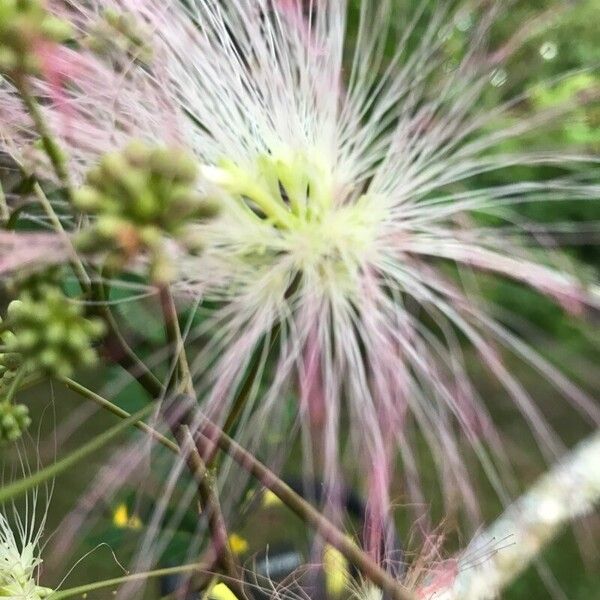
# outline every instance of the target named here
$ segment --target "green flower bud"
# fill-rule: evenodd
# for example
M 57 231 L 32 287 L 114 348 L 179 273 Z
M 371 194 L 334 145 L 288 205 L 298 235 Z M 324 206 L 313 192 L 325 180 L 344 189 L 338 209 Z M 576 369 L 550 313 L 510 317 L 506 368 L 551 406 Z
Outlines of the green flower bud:
M 40 24 L 40 31 L 43 35 L 47 39 L 62 43 L 72 38 L 74 33 L 70 24 L 63 20 L 52 16 L 46 16 Z
M 162 239 L 162 235 L 160 229 L 154 226 L 146 226 L 140 229 L 140 238 L 143 243 L 148 247 L 152 247 L 160 243 Z
M 142 142 L 136 141 L 128 145 L 122 152 L 109 154 L 103 157 L 99 167 L 90 171 L 87 178 L 87 184 L 79 193 L 78 207 L 95 218 L 89 231 L 84 232 L 77 244 L 80 251 L 86 248 L 100 250 L 92 244 L 105 240 L 104 248 L 109 250 L 107 261 L 111 267 L 120 269 L 138 252 L 145 252 L 150 259 L 151 272 L 162 280 L 173 270 L 163 250 L 165 246 L 162 242 L 165 237 L 173 237 L 183 243 L 186 238 L 185 231 L 194 219 L 206 220 L 214 217 L 217 212 L 217 205 L 203 197 L 195 188 L 198 169 L 195 159 L 180 149 L 150 146 Z
M 31 423 L 31 419 L 29 415 L 29 410 L 27 406 L 22 404 L 13 405 L 12 403 L 0 401 L 0 443 L 13 442 L 20 438 L 25 431 L 27 430 Z
M 21 300 L 13 300 L 9 305 L 7 309 L 7 314 L 8 318 L 18 318 L 19 314 L 23 310 L 24 304 Z
M 14 406 L 13 411 L 15 418 L 20 419 L 24 418 L 29 416 L 29 411 L 28 407 L 22 404 L 19 404 Z
M 103 215 L 98 218 L 96 226 L 96 230 L 100 236 L 109 239 L 117 238 L 123 227 L 127 225 L 127 221 L 119 217 L 111 215 Z
M 114 153 L 105 154 L 101 161 L 100 165 L 101 173 L 104 178 L 103 183 L 109 182 L 113 180 L 118 181 L 126 177 L 129 166 L 128 162 L 122 154 L 114 152 Z
M 160 209 L 160 205 L 158 203 L 158 199 L 151 189 L 139 189 L 137 198 L 132 208 L 132 216 L 133 216 L 139 219 L 140 223 L 153 220 Z
M 135 168 L 145 167 L 149 160 L 152 154 L 152 148 L 140 140 L 132 140 L 124 150 L 124 153 L 131 166 Z
M 11 429 L 15 427 L 17 425 L 17 421 L 15 417 L 10 413 L 7 413 L 2 416 L 1 420 L 1 424 L 3 428 L 7 429 Z
M 6 370 L 0 381 L 0 392 L 7 387 L 8 381 L 17 369 L 23 368 L 30 372 L 41 371 L 51 375 L 71 375 L 75 369 L 92 364 L 97 357 L 92 347 L 93 342 L 104 333 L 104 325 L 99 319 L 86 319 L 83 305 L 71 301 L 56 287 L 46 285 L 40 287 L 36 295 L 27 292 L 23 293 L 20 300 L 12 302 L 9 306 L 10 335 L 3 335 L 3 341 L 9 351 L 0 356 L 0 363 Z
M 61 269 L 58 267 L 44 267 L 36 269 L 26 269 L 17 274 L 9 281 L 8 288 L 13 295 L 18 295 L 25 292 L 35 298 L 39 298 L 43 296 L 49 288 L 57 288 L 61 274 Z
M 38 343 L 39 336 L 37 332 L 33 329 L 23 329 L 20 334 L 16 339 L 16 349 L 22 352 L 26 352 L 31 349 L 35 348 Z
M 90 186 L 84 186 L 75 192 L 74 197 L 74 201 L 77 207 L 84 212 L 89 212 L 94 211 L 101 207 L 102 203 L 102 195 L 97 190 Z
M 63 324 L 59 323 L 51 323 L 46 332 L 46 338 L 49 343 L 53 344 L 57 344 L 62 341 L 65 337 L 66 332 Z

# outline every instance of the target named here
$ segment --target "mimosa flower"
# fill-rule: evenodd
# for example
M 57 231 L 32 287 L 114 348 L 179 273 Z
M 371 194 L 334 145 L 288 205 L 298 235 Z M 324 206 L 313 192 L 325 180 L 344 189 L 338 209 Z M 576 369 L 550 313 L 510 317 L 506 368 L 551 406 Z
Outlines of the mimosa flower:
M 40 556 L 40 544 L 45 522 L 45 513 L 40 521 L 36 521 L 36 513 L 37 493 L 35 493 L 27 507 L 24 515 L 14 510 L 10 521 L 4 513 L 0 512 L 0 597 L 10 600 L 40 600 L 49 596 L 53 590 L 38 585 L 37 578 L 38 570 L 43 561 Z

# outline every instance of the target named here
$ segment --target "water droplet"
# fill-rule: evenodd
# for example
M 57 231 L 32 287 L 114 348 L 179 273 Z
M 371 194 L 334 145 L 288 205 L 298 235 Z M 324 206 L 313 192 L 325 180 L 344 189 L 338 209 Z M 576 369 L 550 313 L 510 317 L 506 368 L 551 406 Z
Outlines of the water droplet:
M 508 79 L 508 75 L 505 69 L 499 68 L 493 71 L 491 75 L 490 82 L 492 86 L 496 87 L 500 87 L 504 85 Z
M 558 51 L 558 47 L 556 43 L 551 41 L 546 41 L 539 47 L 539 52 L 543 59 L 548 61 L 552 60 L 557 57 Z

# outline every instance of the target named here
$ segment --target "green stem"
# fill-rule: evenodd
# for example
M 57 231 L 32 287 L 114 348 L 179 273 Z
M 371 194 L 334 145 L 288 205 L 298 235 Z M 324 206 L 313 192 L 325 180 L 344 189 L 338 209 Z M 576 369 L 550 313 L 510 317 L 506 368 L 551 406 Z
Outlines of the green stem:
M 18 392 L 21 385 L 25 377 L 26 373 L 25 367 L 21 366 L 17 372 L 11 384 L 3 401 L 7 404 L 11 402 Z
M 124 431 L 145 417 L 156 407 L 152 403 L 148 405 L 133 415 L 125 419 L 59 461 L 39 471 L 28 477 L 18 480 L 11 484 L 3 486 L 0 490 L 0 504 L 22 494 L 46 481 L 55 477 L 97 451 L 107 444 Z
M 72 379 L 67 377 L 59 377 L 58 379 L 68 388 L 85 398 L 94 402 L 106 410 L 123 419 L 129 418 L 130 414 L 113 403 Z M 178 445 L 155 430 L 144 422 L 139 421 L 133 424 L 133 425 L 144 432 L 148 434 L 164 446 L 175 453 L 179 453 L 179 449 Z
M 34 193 L 49 219 L 54 229 L 63 239 L 69 250 L 72 264 L 80 284 L 85 292 L 90 290 L 90 280 L 88 275 L 72 244 L 70 239 L 55 211 L 39 183 L 37 181 L 33 186 Z
M 116 578 L 104 580 L 71 588 L 55 592 L 48 596 L 48 600 L 60 600 L 86 594 L 100 589 L 120 585 L 126 583 L 177 574 L 185 573 L 204 572 L 208 572 L 208 565 L 203 563 L 195 563 L 145 572 L 132 574 Z
M 43 146 L 46 153 L 50 160 L 56 174 L 59 180 L 64 187 L 70 202 L 73 202 L 73 188 L 69 174 L 66 166 L 66 162 L 62 151 L 47 123 L 37 100 L 30 90 L 26 79 L 20 79 L 17 83 L 17 88 L 19 91 L 22 100 L 34 123 L 36 130 L 40 134 Z

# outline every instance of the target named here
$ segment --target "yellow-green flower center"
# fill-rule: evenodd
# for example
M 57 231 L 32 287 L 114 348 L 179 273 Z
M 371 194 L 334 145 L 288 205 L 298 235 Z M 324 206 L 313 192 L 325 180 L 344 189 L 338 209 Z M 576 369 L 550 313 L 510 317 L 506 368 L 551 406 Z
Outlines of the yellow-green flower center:
M 264 249 L 269 248 L 278 255 L 284 254 L 291 257 L 294 268 L 303 273 L 329 279 L 352 278 L 373 249 L 378 226 L 383 220 L 381 204 L 368 194 L 356 197 L 335 180 L 330 169 L 326 165 L 299 154 L 283 153 L 283 155 L 262 155 L 251 168 L 243 168 L 228 160 L 221 161 L 218 167 L 204 167 L 203 175 L 235 198 L 237 205 L 248 218 L 250 223 L 269 224 L 271 233 L 264 241 Z

